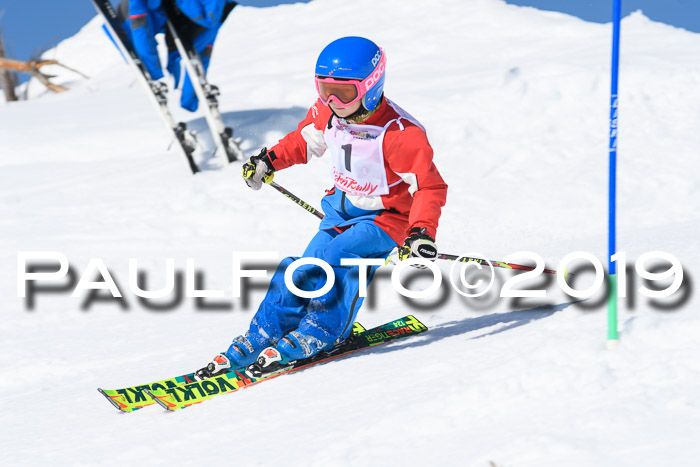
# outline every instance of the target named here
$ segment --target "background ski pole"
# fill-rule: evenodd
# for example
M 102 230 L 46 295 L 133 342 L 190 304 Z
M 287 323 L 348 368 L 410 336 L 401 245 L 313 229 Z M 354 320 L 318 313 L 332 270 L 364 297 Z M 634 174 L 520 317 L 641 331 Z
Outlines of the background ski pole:
M 438 253 L 437 259 L 450 261 L 469 262 L 474 262 L 483 265 L 490 263 L 495 267 L 516 270 L 530 271 L 535 270 L 535 267 L 522 265 L 511 263 L 483 259 L 443 253 Z M 274 181 L 271 181 L 266 183 L 300 206 L 320 219 L 324 219 L 324 214 L 313 207 Z M 548 269 L 544 269 L 543 272 L 549 274 L 556 274 L 556 270 Z

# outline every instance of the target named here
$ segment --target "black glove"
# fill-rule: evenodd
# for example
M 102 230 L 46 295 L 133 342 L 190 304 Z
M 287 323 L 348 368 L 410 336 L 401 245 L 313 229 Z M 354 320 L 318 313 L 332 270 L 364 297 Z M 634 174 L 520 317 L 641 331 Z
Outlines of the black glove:
M 263 183 L 269 183 L 273 180 L 274 174 L 274 168 L 267 153 L 267 149 L 263 148 L 257 156 L 252 156 L 242 167 L 242 175 L 247 185 L 254 190 L 259 190 Z
M 434 260 L 437 258 L 438 251 L 434 239 L 425 233 L 427 228 L 414 227 L 409 231 L 409 235 L 405 240 L 403 246 L 399 247 L 398 256 L 399 260 L 402 261 L 410 257 L 416 257 Z

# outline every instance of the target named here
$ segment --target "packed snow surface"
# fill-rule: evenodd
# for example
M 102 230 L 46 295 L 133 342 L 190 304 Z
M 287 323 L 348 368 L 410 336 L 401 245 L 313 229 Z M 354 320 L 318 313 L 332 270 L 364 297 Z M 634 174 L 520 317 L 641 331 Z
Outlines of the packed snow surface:
M 512 274 L 498 269 L 492 291 L 480 299 L 465 299 L 444 283 L 439 297 L 407 302 L 391 288 L 391 265 L 382 269 L 358 318 L 367 328 L 412 313 L 431 328 L 423 335 L 280 378 L 167 416 L 155 406 L 121 415 L 96 391 L 154 381 L 198 368 L 243 332 L 265 292 L 265 280 L 255 279 L 246 300 L 232 298 L 232 252 L 276 252 L 279 258 L 300 254 L 319 222 L 269 187 L 253 193 L 240 179 L 240 163 L 192 176 L 132 74 L 103 33 L 98 17 L 46 54 L 90 76 L 87 80 L 59 68 L 55 81 L 72 89 L 54 96 L 33 80 L 27 101 L 0 105 L 0 336 L 0 449 L 3 465 L 287 465 L 648 466 L 692 466 L 700 456 L 700 320 L 693 284 L 700 275 L 700 158 L 700 35 L 652 22 L 639 11 L 623 19 L 619 109 L 618 250 L 626 252 L 628 297 L 620 299 L 620 346 L 606 351 L 606 302 L 603 290 L 584 302 L 564 294 L 556 281 L 532 278 L 514 288 L 546 289 L 547 297 L 515 299 L 496 296 Z M 208 78 L 221 87 L 221 110 L 250 155 L 294 129 L 316 97 L 312 79 L 315 59 L 324 45 L 343 35 L 363 35 L 383 46 L 389 58 L 385 93 L 424 124 L 449 191 L 437 238 L 440 251 L 499 259 L 530 250 L 554 268 L 570 252 L 589 252 L 606 264 L 611 25 L 592 24 L 561 14 L 508 5 L 501 1 L 316 0 L 267 8 L 237 7 L 220 32 Z M 168 257 L 183 275 L 188 257 L 202 276 L 201 288 L 224 291 L 224 298 L 207 298 L 207 310 L 190 298 L 159 312 L 143 305 L 129 289 L 129 258 L 147 275 L 149 290 L 163 287 Z M 75 283 L 61 291 L 38 291 L 33 304 L 18 296 L 18 252 L 59 252 L 69 260 Z M 642 253 L 669 252 L 684 266 L 683 287 L 670 298 L 651 300 L 637 289 L 645 283 L 633 266 Z M 314 206 L 331 184 L 327 159 L 279 172 L 275 180 Z M 91 281 L 101 277 L 94 258 L 100 258 L 123 295 L 122 300 L 102 300 L 110 291 L 83 288 L 72 298 L 78 280 Z M 198 130 L 206 147 L 207 130 L 202 115 L 175 110 L 176 117 Z M 592 268 L 569 279 L 578 290 L 593 284 Z M 451 264 L 442 263 L 446 279 Z

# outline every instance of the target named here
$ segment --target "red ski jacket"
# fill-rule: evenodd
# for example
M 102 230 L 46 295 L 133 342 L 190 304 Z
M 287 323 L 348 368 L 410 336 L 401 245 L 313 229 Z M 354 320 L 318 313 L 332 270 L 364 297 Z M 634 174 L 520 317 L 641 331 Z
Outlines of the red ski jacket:
M 328 142 L 346 150 L 349 144 L 339 145 L 338 138 L 345 142 L 358 142 L 357 147 L 368 148 L 379 155 L 374 167 L 365 165 L 362 169 L 363 173 L 382 171 L 381 176 L 385 175 L 384 192 L 378 195 L 366 194 L 357 191 L 370 184 L 358 185 L 352 179 L 352 185 L 358 190 L 352 191 L 346 178 L 338 172 L 349 174 L 344 168 L 339 171 L 334 169 L 335 185 L 322 200 L 322 208 L 326 215 L 321 224 L 322 229 L 342 229 L 364 219 L 370 219 L 386 232 L 398 245 L 402 244 L 410 229 L 414 227 L 425 227 L 428 235 L 435 238 L 442 207 L 446 200 L 447 186 L 433 162 L 433 152 L 424 130 L 416 120 L 385 97 L 375 112 L 362 124 L 351 124 L 334 116 L 330 108 L 317 100 L 296 130 L 288 134 L 267 152 L 276 171 L 293 165 L 308 163 L 313 155 L 319 157 L 327 152 L 335 154 Z M 349 158 L 359 158 L 361 154 L 346 154 L 346 162 L 331 159 L 350 170 Z M 369 135 L 362 127 L 374 129 L 375 135 Z M 367 139 L 377 140 L 368 145 Z

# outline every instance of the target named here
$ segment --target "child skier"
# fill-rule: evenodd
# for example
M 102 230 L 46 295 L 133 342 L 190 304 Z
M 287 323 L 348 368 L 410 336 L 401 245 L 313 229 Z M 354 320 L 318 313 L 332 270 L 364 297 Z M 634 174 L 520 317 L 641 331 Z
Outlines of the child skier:
M 416 256 L 434 259 L 438 253 L 434 240 L 442 207 L 445 203 L 447 187 L 433 163 L 433 152 L 423 128 L 419 122 L 383 95 L 386 60 L 385 52 L 372 41 L 359 37 L 343 37 L 325 47 L 317 60 L 315 78 L 319 98 L 299 126 L 268 151 L 264 149 L 243 166 L 243 178 L 256 191 L 277 171 L 329 153 L 335 185 L 321 201 L 325 215 L 317 232 L 301 256 L 319 258 L 331 265 L 335 274 L 335 286 L 326 294 L 314 299 L 298 297 L 284 285 L 285 270 L 296 258 L 285 258 L 276 270 L 267 293 L 245 334 L 235 338 L 229 348 L 196 374 L 197 379 L 209 378 L 229 369 L 246 367 L 250 376 L 259 377 L 291 361 L 308 358 L 348 338 L 352 330 L 352 324 L 363 300 L 359 295 L 359 267 L 340 266 L 340 258 L 386 258 L 397 245 L 400 259 Z M 321 267 L 311 264 L 298 267 L 291 278 L 300 290 L 315 291 L 325 283 L 326 277 Z M 369 268 L 367 276 L 369 282 L 377 266 Z
M 173 77 L 176 89 L 180 81 L 180 56 L 170 36 L 166 22 L 171 21 L 182 40 L 192 43 L 202 59 L 204 70 L 208 69 L 212 49 L 219 29 L 237 3 L 232 0 L 122 0 L 117 10 L 122 22 L 124 30 L 130 35 L 136 51 L 152 78 L 157 81 L 163 79 L 164 75 L 158 54 L 155 36 L 160 33 L 165 33 L 168 50 L 168 60 L 167 69 Z M 188 75 L 186 76 L 181 97 L 181 107 L 194 112 L 198 106 L 198 101 Z

